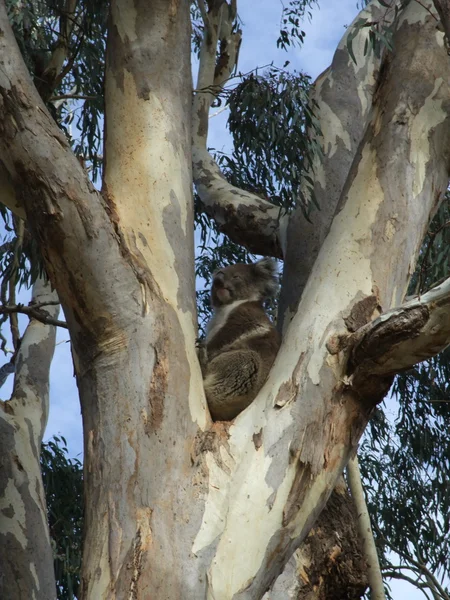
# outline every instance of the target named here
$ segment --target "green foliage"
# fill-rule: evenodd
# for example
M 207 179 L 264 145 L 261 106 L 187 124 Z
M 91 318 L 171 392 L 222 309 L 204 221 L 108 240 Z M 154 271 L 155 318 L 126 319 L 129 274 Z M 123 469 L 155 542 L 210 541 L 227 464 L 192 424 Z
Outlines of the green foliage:
M 191 46 L 194 53 L 198 56 L 199 54 L 203 36 L 204 25 L 200 10 L 196 1 L 192 1 L 190 7 L 191 22 L 192 26 L 191 35 Z
M 306 14 L 310 19 L 312 16 L 311 11 L 307 9 L 319 4 L 314 0 L 290 0 L 287 6 L 283 5 L 281 19 L 280 30 L 280 34 L 277 40 L 277 47 L 288 50 L 291 45 L 296 45 L 300 46 L 304 41 L 305 33 L 301 28 L 301 23 L 304 19 Z
M 83 475 L 81 461 L 69 458 L 65 438 L 54 436 L 52 440 L 42 444 L 41 455 L 41 467 L 46 497 L 48 518 L 51 541 L 54 555 L 54 563 L 58 600 L 72 600 L 76 597 L 80 582 L 80 572 L 82 548 L 83 500 Z
M 357 63 L 353 50 L 353 41 L 363 30 L 367 30 L 368 34 L 365 41 L 364 50 L 364 56 L 369 56 L 373 52 L 377 58 L 380 58 L 382 52 L 385 47 L 389 52 L 393 50 L 392 40 L 397 26 L 399 15 L 410 2 L 412 0 L 404 0 L 399 3 L 393 0 L 378 0 L 380 5 L 386 9 L 378 20 L 370 20 L 367 18 L 360 18 L 354 24 L 347 37 L 347 48 L 350 56 L 355 64 Z M 361 5 L 365 6 L 369 3 L 364 1 Z
M 91 176 L 95 181 L 100 172 L 103 122 L 103 88 L 106 40 L 106 25 L 109 3 L 101 0 L 78 0 L 74 14 L 68 13 L 69 0 L 7 0 L 8 15 L 24 59 L 42 97 L 56 121 L 65 132 L 76 155 L 82 157 L 92 171 Z M 61 72 L 54 77 L 48 68 L 55 52 L 65 48 L 65 58 Z
M 313 180 L 304 174 L 305 167 L 312 164 L 314 156 L 322 151 L 316 140 L 320 134 L 319 126 L 308 100 L 311 79 L 306 75 L 295 72 L 291 73 L 271 66 L 261 76 L 257 73 L 243 78 L 241 82 L 230 94 L 228 101 L 230 111 L 228 126 L 233 139 L 234 150 L 231 156 L 219 156 L 219 162 L 227 179 L 236 186 L 269 198 L 271 202 L 288 210 L 296 206 L 302 207 L 307 215 L 311 207 L 310 198 L 314 203 Z M 309 190 L 305 195 L 302 184 Z
M 409 294 L 414 295 L 414 294 L 423 293 L 435 285 L 442 279 L 447 277 L 450 272 L 450 258 L 448 250 L 450 246 L 450 193 L 448 192 L 439 210 L 435 216 L 431 224 L 423 245 L 419 258 L 416 270 L 411 280 L 409 288 Z

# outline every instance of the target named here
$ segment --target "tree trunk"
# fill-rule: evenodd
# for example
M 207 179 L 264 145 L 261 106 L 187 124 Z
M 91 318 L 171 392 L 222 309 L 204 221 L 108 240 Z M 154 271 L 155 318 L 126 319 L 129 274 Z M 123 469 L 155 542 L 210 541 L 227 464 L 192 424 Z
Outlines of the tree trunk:
M 49 403 L 49 370 L 55 347 L 56 328 L 31 319 L 23 337 L 16 360 L 14 387 L 11 399 L 0 403 L 0 597 L 5 599 L 56 599 L 56 588 L 53 567 L 53 559 L 47 521 L 46 504 L 40 468 L 40 458 L 41 444 L 48 417 Z M 33 302 L 57 301 L 57 296 L 43 280 L 37 280 L 33 289 Z M 46 311 L 56 318 L 60 306 L 47 306 Z
M 357 444 L 373 409 L 389 388 L 393 372 L 367 362 L 360 330 L 382 311 L 401 304 L 430 217 L 447 185 L 449 168 L 449 64 L 442 37 L 426 7 L 412 2 L 402 13 L 394 40 L 395 53 L 385 57 L 375 87 L 358 87 L 358 76 L 372 86 L 376 64 L 354 71 L 354 88 L 367 93 L 358 109 L 362 121 L 343 163 L 324 160 L 320 182 L 324 198 L 335 181 L 327 176 L 338 170 L 335 216 L 322 233 L 318 253 L 297 308 L 285 331 L 283 344 L 268 380 L 253 404 L 232 423 L 210 423 L 196 354 L 191 149 L 191 98 L 189 2 L 115 0 L 111 9 L 106 80 L 106 162 L 102 195 L 96 192 L 41 102 L 29 78 L 2 8 L 1 14 L 0 156 L 40 245 L 48 271 L 61 299 L 70 331 L 83 416 L 85 447 L 86 525 L 82 580 L 82 599 L 130 598 L 242 600 L 260 600 L 307 536 Z M 431 334 L 440 339 L 433 351 L 448 340 L 431 327 L 424 333 L 417 325 L 406 333 L 415 338 L 414 355 L 420 361 Z M 404 337 L 400 322 L 391 329 L 381 328 L 380 350 Z M 293 252 L 299 233 L 291 230 L 286 256 Z M 278 236 L 271 241 L 275 253 L 284 245 Z M 340 130 L 344 146 L 348 115 Z M 342 72 L 348 73 L 349 60 L 341 59 Z

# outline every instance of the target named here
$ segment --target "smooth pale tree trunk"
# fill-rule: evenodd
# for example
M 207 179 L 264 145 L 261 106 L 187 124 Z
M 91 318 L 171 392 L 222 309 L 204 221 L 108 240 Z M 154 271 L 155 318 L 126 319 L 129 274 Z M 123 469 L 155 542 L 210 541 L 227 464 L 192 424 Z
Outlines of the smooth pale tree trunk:
M 2 6 L 0 48 L 0 157 L 40 247 L 50 276 L 63 305 L 70 331 L 83 416 L 85 447 L 86 520 L 81 596 L 84 600 L 132 598 L 136 600 L 186 598 L 217 600 L 260 600 L 306 538 L 355 448 L 373 409 L 386 393 L 396 369 L 410 366 L 449 343 L 448 288 L 433 292 L 439 301 L 404 307 L 371 320 L 402 302 L 424 232 L 448 182 L 450 138 L 449 117 L 450 67 L 442 36 L 427 8 L 412 2 L 401 15 L 394 41 L 395 53 L 386 58 L 372 93 L 370 87 L 359 114 L 365 121 L 342 169 L 338 207 L 285 333 L 281 350 L 268 380 L 255 402 L 232 423 L 210 423 L 196 354 L 191 149 L 191 99 L 189 2 L 157 0 L 153 2 L 116 0 L 111 9 L 105 91 L 106 119 L 104 187 L 98 194 L 43 105 L 26 71 Z M 194 147 L 194 170 L 217 183 L 207 155 Z M 414 353 L 384 361 L 389 351 L 414 338 Z M 259 204 L 243 194 L 232 210 L 245 213 L 247 200 L 257 212 Z M 194 145 L 203 137 L 197 128 L 205 117 L 194 110 Z M 362 67 L 361 77 L 372 86 L 376 66 Z M 325 162 L 320 186 L 333 186 Z M 280 234 L 271 240 L 274 254 L 283 246 Z M 287 242 L 287 256 L 296 242 L 292 233 Z M 203 193 L 207 202 L 208 180 L 204 180 Z M 221 201 L 216 185 L 213 203 Z
M 40 468 L 41 443 L 47 422 L 49 407 L 49 370 L 55 347 L 56 328 L 31 319 L 22 339 L 15 363 L 14 391 L 9 401 L 0 401 L 0 599 L 56 599 L 56 589 L 53 568 L 53 558 L 47 522 L 46 504 Z M 57 295 L 50 288 L 50 284 L 38 279 L 34 285 L 32 299 L 34 303 L 55 302 Z M 55 319 L 60 307 L 53 305 L 45 309 Z

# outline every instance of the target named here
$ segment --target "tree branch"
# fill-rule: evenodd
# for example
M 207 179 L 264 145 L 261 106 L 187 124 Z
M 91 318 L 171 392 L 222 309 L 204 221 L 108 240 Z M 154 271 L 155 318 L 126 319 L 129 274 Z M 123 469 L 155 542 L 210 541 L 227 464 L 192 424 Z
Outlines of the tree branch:
M 448 279 L 422 296 L 409 301 L 402 306 L 389 311 L 359 329 L 353 334 L 351 342 L 352 346 L 350 362 L 350 371 L 353 387 L 361 391 L 370 387 L 373 377 L 384 377 L 394 375 L 401 371 L 409 369 L 417 363 L 430 358 L 450 344 L 450 277 Z
M 0 587 L 4 598 L 33 597 L 37 589 L 42 598 L 56 598 L 52 551 L 49 536 L 45 498 L 39 461 L 41 444 L 47 422 L 49 409 L 49 373 L 55 347 L 56 329 L 31 320 L 22 338 L 15 362 L 15 374 L 13 392 L 10 400 L 0 403 L 0 468 L 3 483 L 2 505 L 20 506 L 20 510 L 10 511 L 7 515 L 4 510 L 0 522 L 0 561 L 2 565 L 2 580 Z M 53 302 L 56 293 L 51 291 L 50 284 L 42 279 L 37 279 L 33 286 L 33 299 L 43 303 Z M 1 384 L 13 367 L 10 363 L 1 368 Z M 55 305 L 50 311 L 53 318 L 58 316 L 59 306 Z M 28 543 L 20 544 L 24 531 L 27 535 Z M 32 575 L 17 578 L 18 571 Z M 5 545 L 6 538 L 11 542 Z
M 77 0 L 66 0 L 66 4 L 61 14 L 59 21 L 59 32 L 58 41 L 48 62 L 45 66 L 44 71 L 36 79 L 36 86 L 41 96 L 45 102 L 49 99 L 55 88 L 61 80 L 61 74 L 67 70 L 63 68 L 64 63 L 68 57 L 70 36 L 76 25 L 74 19 L 75 9 L 76 11 Z M 73 58 L 69 61 L 69 65 L 72 62 Z
M 442 25 L 447 41 L 447 48 L 450 41 L 450 7 L 448 1 L 438 0 L 433 0 L 434 6 L 440 18 Z
M 448 185 L 450 159 L 448 61 L 441 36 L 425 10 L 412 1 L 401 14 L 394 38 L 396 53 L 374 95 L 357 112 L 370 121 L 360 143 L 340 203 L 321 248 L 293 319 L 284 334 L 282 346 L 264 387 L 251 405 L 231 425 L 223 449 L 227 470 L 210 471 L 206 526 L 198 533 L 194 553 L 210 547 L 221 536 L 208 574 L 212 595 L 248 600 L 265 591 L 312 527 L 344 467 L 353 453 L 374 407 L 386 394 L 390 377 L 378 376 L 378 393 L 366 398 L 348 376 L 347 354 L 350 346 L 333 354 L 326 343 L 334 332 L 350 331 L 349 338 L 383 306 L 387 309 L 401 303 L 431 214 Z M 266 548 L 245 532 L 263 525 Z M 342 78 L 333 79 L 333 88 L 348 89 L 347 69 L 343 69 Z M 343 148 L 352 135 L 345 131 L 352 110 L 340 124 Z M 360 66 L 355 76 L 355 89 L 359 89 L 358 81 L 365 78 L 366 66 Z M 324 198 L 336 183 L 331 177 L 324 180 Z M 355 309 L 363 318 L 360 323 L 344 318 Z M 338 61 L 345 66 L 349 59 L 343 47 Z M 339 156 L 342 146 L 334 144 L 332 152 Z M 229 568 L 225 576 L 221 566 L 226 562 Z M 329 115 L 330 125 L 340 118 Z M 446 73 L 436 81 L 435 72 Z M 242 510 L 251 501 L 251 510 Z
M 17 216 L 23 219 L 26 219 L 26 213 L 23 205 L 16 193 L 10 175 L 0 159 L 0 202 L 9 209 Z
M 364 495 L 364 491 L 362 486 L 361 477 L 357 455 L 348 462 L 347 469 L 350 490 L 357 510 L 357 518 L 359 533 L 363 543 L 365 555 L 368 567 L 368 575 L 371 594 L 371 600 L 386 600 L 377 551 L 375 544 L 368 511 Z
M 347 29 L 334 55 L 331 66 L 318 77 L 311 91 L 312 100 L 318 105 L 313 112 L 319 121 L 322 135 L 323 156 L 317 156 L 309 174 L 314 181 L 314 195 L 321 210 L 311 210 L 310 221 L 306 219 L 300 207 L 293 212 L 289 220 L 281 296 L 279 306 L 279 326 L 284 331 L 295 311 L 322 245 L 327 235 L 339 201 L 345 194 L 344 188 L 346 181 L 351 182 L 354 176 L 348 174 L 353 162 L 358 163 L 356 154 L 371 118 L 373 106 L 373 95 L 379 84 L 381 59 L 373 52 L 365 56 L 365 44 L 368 38 L 367 28 L 361 29 L 353 40 L 352 45 L 356 63 L 351 59 L 347 49 L 347 41 L 359 19 L 376 22 L 387 10 L 376 0 L 370 2 Z M 336 86 L 337 80 L 343 84 Z M 399 5 L 400 1 L 396 0 L 395 4 Z
M 16 313 L 24 314 L 45 324 L 52 325 L 68 329 L 67 323 L 54 318 L 47 311 L 41 310 L 40 306 L 55 305 L 59 305 L 59 301 L 42 303 L 39 306 L 31 304 L 27 306 L 21 304 L 13 305 L 0 305 L 0 314 L 18 314 Z
M 220 231 L 227 234 L 236 242 L 245 246 L 255 253 L 270 255 L 281 258 L 284 235 L 284 230 L 287 225 L 287 217 L 280 208 L 263 199 L 229 184 L 223 176 L 218 166 L 207 150 L 208 120 L 210 106 L 235 68 L 241 39 L 241 30 L 233 31 L 233 25 L 236 15 L 236 8 L 234 4 L 229 5 L 225 2 L 214 2 L 206 15 L 203 7 L 202 13 L 205 24 L 204 33 L 200 54 L 197 88 L 193 100 L 193 174 L 196 188 L 205 212 L 214 219 Z M 216 65 L 216 51 L 218 42 L 220 42 L 218 59 Z

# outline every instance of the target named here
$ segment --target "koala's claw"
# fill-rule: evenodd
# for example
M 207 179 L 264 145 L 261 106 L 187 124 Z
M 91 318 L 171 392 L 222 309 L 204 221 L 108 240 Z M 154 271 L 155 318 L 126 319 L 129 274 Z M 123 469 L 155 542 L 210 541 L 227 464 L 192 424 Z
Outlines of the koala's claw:
M 197 337 L 195 343 L 196 348 L 201 348 L 205 347 L 205 338 L 203 338 Z

